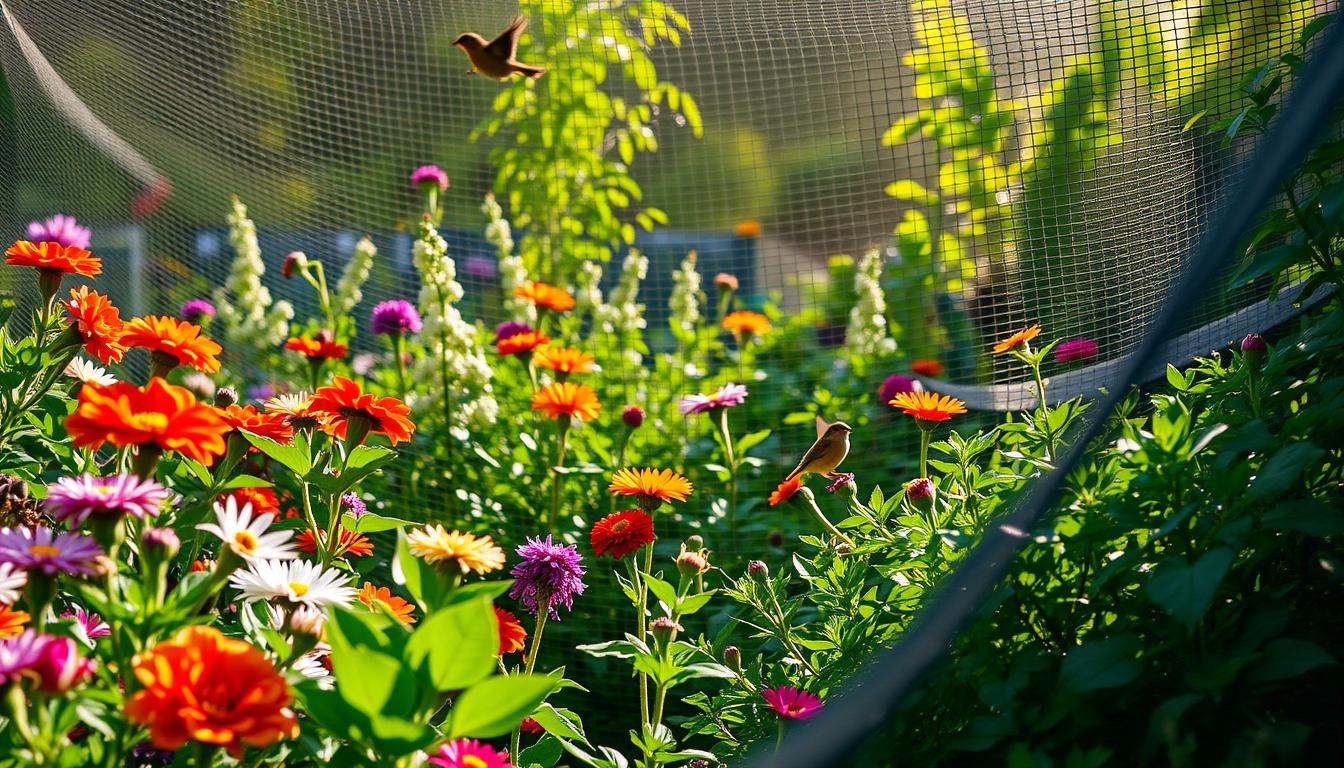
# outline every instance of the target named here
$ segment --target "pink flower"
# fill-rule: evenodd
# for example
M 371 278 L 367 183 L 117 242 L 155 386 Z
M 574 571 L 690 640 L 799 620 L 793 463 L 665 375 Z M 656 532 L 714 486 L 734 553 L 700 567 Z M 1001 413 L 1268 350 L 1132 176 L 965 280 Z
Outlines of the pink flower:
M 679 402 L 679 410 L 682 415 L 689 415 L 707 412 L 717 408 L 725 408 L 735 406 L 744 402 L 748 392 L 744 385 L 729 383 L 710 395 L 696 394 L 683 397 Z
M 622 420 L 625 425 L 633 429 L 641 426 L 645 418 L 645 411 L 638 406 L 630 405 L 625 408 L 622 413 Z
M 1060 363 L 1089 360 L 1095 358 L 1098 354 L 1098 345 L 1096 341 L 1089 339 L 1075 339 L 1062 342 L 1054 350 L 1055 360 Z
M 88 474 L 77 477 L 62 477 L 49 487 L 45 507 L 55 519 L 75 527 L 92 516 L 105 515 L 118 518 L 124 515 L 130 515 L 139 519 L 156 516 L 169 495 L 168 490 L 152 479 L 143 480 L 131 475 L 119 475 L 103 478 Z
M 35 242 L 55 241 L 66 247 L 88 248 L 92 234 L 89 228 L 79 225 L 75 217 L 63 214 L 57 214 L 44 220 L 31 222 L 27 226 L 27 240 Z
M 446 191 L 449 186 L 449 178 L 446 172 L 435 165 L 426 165 L 417 168 L 410 174 L 410 181 L 413 188 L 422 189 L 427 185 L 437 186 L 440 191 Z
M 441 745 L 437 753 L 429 757 L 427 764 L 447 768 L 511 768 L 507 751 L 500 752 L 485 744 L 473 739 L 458 739 Z
M 61 614 L 59 618 L 74 618 L 84 629 L 87 636 L 91 638 L 111 635 L 111 627 L 97 614 L 88 612 L 81 606 L 72 603 L 72 610 Z
M 72 532 L 54 533 L 50 528 L 42 527 L 31 529 L 21 527 L 0 529 L 0 563 L 9 563 L 28 572 L 39 570 L 50 576 L 61 572 L 77 575 L 94 575 L 97 558 L 104 552 L 89 536 Z
M 916 380 L 900 374 L 893 374 L 884 380 L 879 390 L 879 401 L 884 404 L 889 403 L 898 393 L 921 391 L 923 386 Z
M 95 667 L 93 661 L 78 655 L 76 642 L 70 638 L 47 635 L 41 638 L 42 642 L 37 660 L 31 668 L 38 678 L 38 690 L 48 694 L 62 694 L 82 683 L 92 675 Z
M 824 706 L 820 698 L 811 693 L 787 686 L 782 686 L 777 688 L 763 691 L 761 695 L 780 716 L 791 719 L 806 720 L 816 715 Z

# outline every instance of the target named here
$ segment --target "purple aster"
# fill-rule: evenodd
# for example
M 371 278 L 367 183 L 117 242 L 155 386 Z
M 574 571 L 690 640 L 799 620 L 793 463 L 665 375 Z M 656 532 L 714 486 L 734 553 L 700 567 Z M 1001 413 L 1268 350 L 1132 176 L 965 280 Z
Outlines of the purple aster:
M 87 248 L 90 242 L 91 232 L 89 228 L 79 225 L 73 216 L 62 214 L 57 214 L 47 219 L 29 223 L 27 227 L 27 236 L 30 241 L 36 242 L 53 241 L 67 247 Z
M 1075 339 L 1062 342 L 1054 348 L 1054 356 L 1056 361 L 1061 363 L 1094 359 L 1098 354 L 1099 348 L 1096 341 L 1089 339 Z
M 32 677 L 31 672 L 41 660 L 46 646 L 45 638 L 28 628 L 17 636 L 0 640 L 0 683 L 14 682 L 23 677 Z
M 360 517 L 368 512 L 366 503 L 354 492 L 341 496 L 341 503 L 347 513 L 356 518 Z
M 519 334 L 533 332 L 533 328 L 525 323 L 510 321 L 505 321 L 496 326 L 495 337 L 496 342 Z
M 141 741 L 133 747 L 131 753 L 137 765 L 144 765 L 167 766 L 174 761 L 176 755 L 173 751 L 156 748 L 150 741 Z
M 56 535 L 50 528 L 40 527 L 32 529 L 21 527 L 0 529 L 0 563 L 9 563 L 28 571 L 41 571 L 49 576 L 62 572 L 79 575 L 94 575 L 94 563 L 104 552 L 90 536 L 67 531 Z
M 689 415 L 707 412 L 717 408 L 725 408 L 734 406 L 743 403 L 748 393 L 746 386 L 729 382 L 711 395 L 696 394 L 683 397 L 679 402 L 679 410 L 682 415 Z
M 449 186 L 448 174 L 436 165 L 426 165 L 417 168 L 410 174 L 410 181 L 413 188 L 421 189 L 428 184 L 435 184 L 440 191 L 446 191 Z
M 277 392 L 275 387 L 269 384 L 261 384 L 247 388 L 247 394 L 250 399 L 257 401 L 264 401 L 272 398 L 276 396 Z
M 495 259 L 481 256 L 469 256 L 465 262 L 465 272 L 469 275 L 484 280 L 488 280 L 494 278 L 497 273 L 497 263 Z
M 887 404 L 898 394 L 904 392 L 914 392 L 922 390 L 922 385 L 916 379 L 899 374 L 893 374 L 884 380 L 879 390 L 879 399 L 882 404 Z
M 546 604 L 551 619 L 558 620 L 557 604 L 572 610 L 573 597 L 584 592 L 582 557 L 575 547 L 555 544 L 548 534 L 544 541 L 539 538 L 529 538 L 527 544 L 518 547 L 516 551 L 522 561 L 512 569 L 511 574 L 516 579 L 508 594 L 535 615 L 541 602 Z
M 205 319 L 214 318 L 216 314 L 216 309 L 210 301 L 202 298 L 193 298 L 184 302 L 180 309 L 179 318 L 184 321 L 199 324 Z
M 111 635 L 110 626 L 97 614 L 89 612 L 77 604 L 72 604 L 72 610 L 61 613 L 60 618 L 74 618 L 84 629 L 87 636 L 91 638 Z
M 373 310 L 371 316 L 371 332 L 377 335 L 389 335 L 418 332 L 422 327 L 422 319 L 415 306 L 404 300 L 391 300 L 379 303 Z
M 130 515 L 140 519 L 156 516 L 169 495 L 168 490 L 152 479 L 142 480 L 132 475 L 120 475 L 104 478 L 86 474 L 81 476 L 61 478 L 49 486 L 45 506 L 54 519 L 64 522 L 73 527 L 96 515 L 120 516 Z

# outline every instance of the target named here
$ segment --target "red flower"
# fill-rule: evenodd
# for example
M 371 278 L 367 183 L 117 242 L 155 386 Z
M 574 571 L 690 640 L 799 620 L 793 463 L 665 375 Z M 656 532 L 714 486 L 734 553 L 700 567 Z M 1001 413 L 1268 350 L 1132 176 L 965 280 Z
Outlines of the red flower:
M 151 443 L 166 451 L 178 451 L 207 466 L 226 451 L 225 434 L 230 430 L 213 406 L 199 403 L 190 392 L 156 377 L 143 388 L 129 383 L 121 382 L 105 386 L 86 384 L 79 391 L 77 408 L 66 420 L 66 428 L 75 446 L 97 449 L 107 441 L 118 447 Z
M 800 474 L 791 479 L 787 479 L 779 484 L 776 490 L 771 493 L 769 499 L 770 506 L 776 506 L 789 500 L 800 490 L 803 484 L 803 476 Z
M 362 533 L 355 533 L 342 528 L 339 530 L 337 546 L 330 552 L 332 557 L 339 558 L 347 555 L 360 556 L 366 556 L 372 553 L 374 549 L 372 542 Z M 295 539 L 297 547 L 301 552 L 308 554 L 315 554 L 317 550 L 316 543 L 319 537 L 325 544 L 327 533 L 321 530 L 316 537 L 311 529 L 306 529 L 297 534 Z
M 346 355 L 348 350 L 346 346 L 329 339 L 310 339 L 298 337 L 290 337 L 285 345 L 286 349 L 299 352 L 309 359 L 343 359 Z
M 279 513 L 279 501 L 273 489 L 262 487 L 238 488 L 225 495 L 220 501 L 232 497 L 240 507 L 244 504 L 250 504 L 255 515 Z
M 233 429 L 249 432 L 267 438 L 283 445 L 293 443 L 293 428 L 281 414 L 265 413 L 250 405 L 234 405 L 216 409 L 227 424 Z
M 652 518 L 647 514 L 639 510 L 627 510 L 611 514 L 599 520 L 592 526 L 590 537 L 594 552 L 600 557 L 609 554 L 614 558 L 619 559 L 656 540 Z
M 508 611 L 494 606 L 497 621 L 499 640 L 499 655 L 515 652 L 520 652 L 525 650 L 527 633 L 515 615 Z
M 359 383 L 344 377 L 336 376 L 331 385 L 318 388 L 309 407 L 311 411 L 326 417 L 323 428 L 327 433 L 346 440 L 349 426 L 354 421 L 360 422 L 360 427 L 367 427 L 367 434 L 385 434 L 393 445 L 401 441 L 410 439 L 415 427 L 408 417 L 410 409 L 398 399 L 390 397 L 378 397 L 371 393 L 364 393 Z
M 74 246 L 64 246 L 54 241 L 36 243 L 20 240 L 5 251 L 6 264 L 14 266 L 27 266 L 45 270 L 55 270 L 62 274 L 74 274 L 86 277 L 92 277 L 101 273 L 101 259 L 93 256 L 90 251 Z
M 917 359 L 911 362 L 911 371 L 918 375 L 934 378 L 942 376 L 945 370 L 943 365 L 937 360 L 933 359 Z

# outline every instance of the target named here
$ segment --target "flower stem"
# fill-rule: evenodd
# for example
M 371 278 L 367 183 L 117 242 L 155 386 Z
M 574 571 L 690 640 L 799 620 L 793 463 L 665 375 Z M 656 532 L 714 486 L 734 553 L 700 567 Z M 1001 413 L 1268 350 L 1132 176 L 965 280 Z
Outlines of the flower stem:
M 830 535 L 848 545 L 853 547 L 853 541 L 833 525 L 826 517 L 817 504 L 809 489 L 803 489 L 809 492 L 800 494 L 823 527 Z
M 638 603 L 637 608 L 637 636 L 643 641 L 647 632 L 647 606 L 648 588 L 642 573 L 632 556 L 631 566 L 637 580 Z M 638 682 L 641 713 L 641 727 L 650 722 L 648 683 L 647 675 L 641 671 L 638 675 Z M 651 543 L 644 547 L 645 553 L 644 573 L 651 571 L 653 562 L 653 547 Z
M 738 468 L 731 435 L 728 424 L 728 409 L 724 407 L 719 407 L 719 425 L 728 469 L 730 473 L 729 484 L 729 504 L 727 512 L 729 527 L 729 542 L 735 546 L 736 538 L 737 474 Z
M 564 476 L 560 469 L 563 465 L 566 452 L 567 434 L 569 427 L 569 419 L 568 415 L 562 415 L 557 421 L 558 436 L 555 461 L 552 467 L 551 503 L 548 527 L 550 532 L 556 532 L 561 502 L 561 493 Z
M 398 379 L 398 387 L 399 397 L 404 400 L 406 396 L 407 390 L 406 369 L 404 357 L 404 350 L 405 342 L 403 333 L 398 332 L 393 334 L 393 353 L 396 359 Z
M 927 470 L 928 450 L 931 439 L 932 430 L 921 427 L 920 466 L 919 477 L 928 478 Z

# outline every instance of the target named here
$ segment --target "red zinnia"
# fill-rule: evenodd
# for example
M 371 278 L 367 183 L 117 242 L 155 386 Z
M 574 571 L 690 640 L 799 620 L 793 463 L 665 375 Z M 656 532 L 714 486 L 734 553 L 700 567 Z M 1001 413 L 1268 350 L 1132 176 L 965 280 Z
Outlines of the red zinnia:
M 611 514 L 597 521 L 592 527 L 590 534 L 591 541 L 595 554 L 600 557 L 609 554 L 615 559 L 619 559 L 656 540 L 652 518 L 647 514 L 639 510 L 627 510 Z
M 497 352 L 501 355 L 506 356 L 529 352 L 549 342 L 550 338 L 543 334 L 531 331 L 526 331 L 499 339 L 496 344 Z
M 514 614 L 498 607 L 493 607 L 497 621 L 499 641 L 499 655 L 515 652 L 520 652 L 525 650 L 527 633 L 520 622 Z
M 251 504 L 254 514 L 275 514 L 280 511 L 278 498 L 272 488 L 258 487 L 236 489 L 223 496 L 220 501 L 230 497 L 235 498 L 236 504 L 240 507 L 244 504 Z
M 66 428 L 75 446 L 97 450 L 107 441 L 118 447 L 151 443 L 164 451 L 179 451 L 202 464 L 209 465 L 226 449 L 225 436 L 229 429 L 214 407 L 198 402 L 189 391 L 155 377 L 143 388 L 129 383 L 121 382 L 105 386 L 86 384 L 79 391 L 77 408 L 66 420 Z
M 45 270 L 54 270 L 64 274 L 74 274 L 86 277 L 92 277 L 101 273 L 101 259 L 93 256 L 90 251 L 74 246 L 64 246 L 54 240 L 38 243 L 22 240 L 16 242 L 5 251 L 6 264 L 14 266 L 27 266 Z
M 201 335 L 201 327 L 169 316 L 151 315 L 130 320 L 125 325 L 121 341 L 128 347 L 145 348 L 168 361 L 171 366 L 189 365 L 205 373 L 217 373 L 222 368 L 217 356 L 223 351 L 219 344 Z
M 374 549 L 373 543 L 362 533 L 357 533 L 341 528 L 339 531 L 337 545 L 330 553 L 332 557 L 339 558 L 347 555 L 360 556 L 366 556 L 372 553 Z M 308 554 L 315 554 L 317 550 L 316 543 L 319 537 L 325 543 L 327 536 L 326 531 L 320 531 L 316 537 L 311 529 L 306 529 L 297 534 L 295 541 L 299 551 Z
M 917 359 L 911 362 L 911 371 L 918 375 L 935 378 L 942 376 L 945 370 L 943 365 L 937 360 L 933 359 Z
M 324 431 L 341 439 L 346 439 L 350 422 L 357 420 L 362 421 L 369 434 L 384 434 L 393 445 L 401 441 L 410 439 L 415 427 L 408 417 L 410 410 L 401 400 L 390 397 L 378 397 L 371 393 L 364 393 L 359 383 L 344 377 L 336 376 L 331 385 L 318 388 L 309 406 L 311 411 L 327 417 L 323 425 Z
M 234 405 L 216 409 L 227 424 L 235 430 L 245 431 L 267 438 L 283 445 L 289 445 L 293 439 L 293 428 L 281 414 L 265 413 L 250 405 Z
M 348 350 L 346 346 L 329 339 L 310 339 L 298 337 L 290 337 L 285 345 L 286 349 L 299 352 L 310 359 L 343 359 L 346 355 Z

